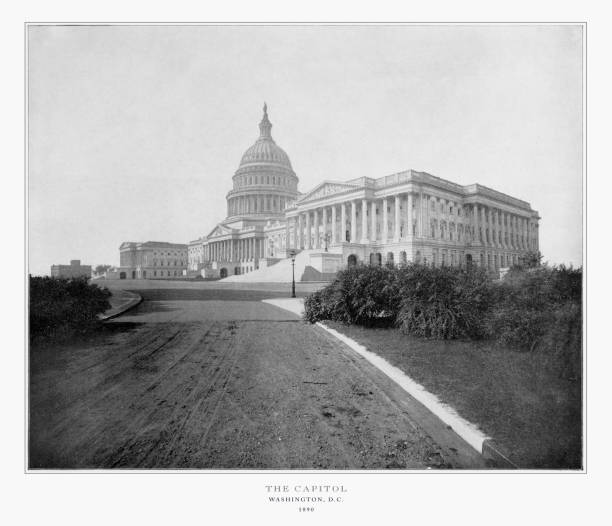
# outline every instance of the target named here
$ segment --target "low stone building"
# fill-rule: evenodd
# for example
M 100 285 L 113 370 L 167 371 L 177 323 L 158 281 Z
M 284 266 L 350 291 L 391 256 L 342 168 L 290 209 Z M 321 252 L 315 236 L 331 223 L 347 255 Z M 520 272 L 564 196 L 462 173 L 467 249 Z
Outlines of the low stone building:
M 113 269 L 112 273 L 107 273 L 107 277 L 118 279 L 165 279 L 185 277 L 187 273 L 188 253 L 188 248 L 186 244 L 163 242 L 149 241 L 145 242 L 123 242 L 120 247 L 120 266 Z
M 92 275 L 92 267 L 89 265 L 81 265 L 81 260 L 71 260 L 69 265 L 51 265 L 51 276 L 58 278 L 72 278 L 85 277 L 90 278 Z

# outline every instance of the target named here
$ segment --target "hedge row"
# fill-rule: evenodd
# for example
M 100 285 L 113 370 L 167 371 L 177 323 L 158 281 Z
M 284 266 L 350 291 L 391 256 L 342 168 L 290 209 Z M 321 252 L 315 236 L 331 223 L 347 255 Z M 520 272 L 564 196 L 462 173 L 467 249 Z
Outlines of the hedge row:
M 322 320 L 332 320 L 367 326 L 395 326 L 405 333 L 413 336 L 441 339 L 469 338 L 474 339 L 493 339 L 508 347 L 524 351 L 542 350 L 559 357 L 559 362 L 568 362 L 562 374 L 574 377 L 579 373 L 581 346 L 582 315 L 581 308 L 582 284 L 582 270 L 563 267 L 541 267 L 534 269 L 512 269 L 502 282 L 492 281 L 487 273 L 479 268 L 434 267 L 411 264 L 400 268 L 369 266 L 357 266 L 340 272 L 331 284 L 307 297 L 305 301 L 305 318 L 312 323 Z
M 29 307 L 29 318 L 30 336 L 35 337 L 64 335 L 85 332 L 99 325 L 97 315 L 110 308 L 109 298 L 111 294 L 106 288 L 102 289 L 95 285 L 89 284 L 87 278 L 68 279 L 45 277 L 29 277 L 30 298 Z

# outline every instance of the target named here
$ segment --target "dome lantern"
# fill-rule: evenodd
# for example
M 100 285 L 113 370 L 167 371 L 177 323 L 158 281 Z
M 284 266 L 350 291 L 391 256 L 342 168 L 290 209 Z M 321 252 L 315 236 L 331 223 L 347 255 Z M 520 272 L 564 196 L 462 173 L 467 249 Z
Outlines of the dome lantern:
M 260 138 L 266 138 L 272 140 L 271 133 L 272 124 L 269 120 L 267 112 L 267 105 L 264 101 L 263 111 L 264 113 L 261 121 L 259 125 L 260 131 Z

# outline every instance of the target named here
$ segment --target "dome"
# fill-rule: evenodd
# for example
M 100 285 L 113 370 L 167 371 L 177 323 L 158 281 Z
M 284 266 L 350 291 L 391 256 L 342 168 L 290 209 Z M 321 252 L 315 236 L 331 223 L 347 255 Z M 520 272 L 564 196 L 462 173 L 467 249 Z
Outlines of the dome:
M 271 131 L 272 125 L 268 118 L 267 109 L 267 105 L 264 103 L 264 114 L 262 120 L 259 125 L 260 129 L 260 137 L 243 155 L 240 163 L 240 167 L 249 164 L 274 164 L 281 165 L 292 171 L 292 167 L 289 158 L 285 151 L 276 144 L 271 135 Z

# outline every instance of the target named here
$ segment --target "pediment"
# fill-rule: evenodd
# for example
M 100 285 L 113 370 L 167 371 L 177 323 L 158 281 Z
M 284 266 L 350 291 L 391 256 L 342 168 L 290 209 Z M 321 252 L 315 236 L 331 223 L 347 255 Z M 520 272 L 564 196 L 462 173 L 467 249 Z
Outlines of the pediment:
M 234 232 L 234 229 L 233 229 L 221 224 L 219 224 L 208 234 L 207 239 L 223 236 L 230 234 Z
M 298 201 L 299 204 L 306 202 L 326 197 L 335 194 L 360 188 L 360 185 L 340 182 L 329 181 L 325 181 L 313 189 L 302 196 Z

